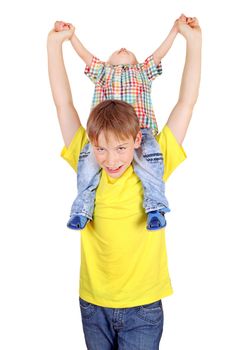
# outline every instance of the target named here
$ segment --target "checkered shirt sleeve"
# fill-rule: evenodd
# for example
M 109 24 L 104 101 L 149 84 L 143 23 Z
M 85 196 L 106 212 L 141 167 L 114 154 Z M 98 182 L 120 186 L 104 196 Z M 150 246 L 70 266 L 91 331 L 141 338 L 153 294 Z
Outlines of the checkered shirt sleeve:
M 155 64 L 153 55 L 151 55 L 145 60 L 142 69 L 143 67 L 143 70 L 146 74 L 149 81 L 150 81 L 154 80 L 157 76 L 162 74 L 162 66 L 161 61 L 158 65 L 158 66 Z
M 92 62 L 90 66 L 86 65 L 84 73 L 90 78 L 92 82 L 96 84 L 98 82 L 98 78 L 100 77 L 102 70 L 104 70 L 104 67 L 105 63 L 99 60 L 97 57 L 93 56 Z

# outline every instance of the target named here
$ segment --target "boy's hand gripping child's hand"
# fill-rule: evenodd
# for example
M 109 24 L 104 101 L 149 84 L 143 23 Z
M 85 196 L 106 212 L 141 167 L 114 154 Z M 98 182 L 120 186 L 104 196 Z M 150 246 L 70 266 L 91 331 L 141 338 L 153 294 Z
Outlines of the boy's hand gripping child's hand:
M 58 31 L 70 30 L 70 25 L 72 24 L 61 21 L 56 21 L 54 25 L 54 27 L 55 31 L 60 32 Z
M 75 29 L 75 28 L 71 23 L 67 23 L 60 21 L 56 21 L 54 25 L 54 28 L 49 32 L 48 36 L 48 40 L 57 42 L 62 43 L 67 40 L 70 40 L 74 33 Z
M 201 37 L 201 29 L 199 25 L 199 23 L 196 17 L 186 17 L 183 13 L 176 21 L 177 28 L 179 33 L 185 37 L 186 39 L 198 37 Z

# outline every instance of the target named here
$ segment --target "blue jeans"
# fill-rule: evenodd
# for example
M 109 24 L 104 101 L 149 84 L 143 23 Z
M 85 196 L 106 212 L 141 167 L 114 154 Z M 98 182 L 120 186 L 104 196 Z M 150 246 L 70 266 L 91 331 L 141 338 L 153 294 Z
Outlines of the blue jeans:
M 144 207 L 146 213 L 151 211 L 164 209 L 164 212 L 170 211 L 168 207 L 168 202 L 165 196 L 165 185 L 163 181 L 164 166 L 162 153 L 160 151 L 160 147 L 150 129 L 141 129 L 142 137 L 141 147 L 135 150 L 133 164 L 134 171 L 142 182 L 144 193 L 143 207 Z M 96 160 L 90 143 L 87 143 L 79 155 L 77 178 L 77 182 L 78 194 L 72 205 L 70 216 L 82 214 L 92 221 L 94 208 L 95 192 L 100 180 L 100 174 L 101 170 Z
M 163 309 L 161 300 L 148 304 L 140 306 L 125 308 L 110 308 L 98 306 L 87 302 L 79 297 L 79 299 L 83 330 L 87 347 L 88 350 L 159 350 L 159 345 L 163 329 Z

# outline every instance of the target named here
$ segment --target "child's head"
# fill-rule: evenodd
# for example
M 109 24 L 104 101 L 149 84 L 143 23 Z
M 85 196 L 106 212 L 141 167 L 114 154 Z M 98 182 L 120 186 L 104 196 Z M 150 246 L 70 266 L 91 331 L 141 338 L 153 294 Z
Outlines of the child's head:
M 87 124 L 87 134 L 92 145 L 95 156 L 98 163 L 106 172 L 111 177 L 116 178 L 120 177 L 133 161 L 134 149 L 139 148 L 142 136 L 140 130 L 139 122 L 134 108 L 128 103 L 118 100 L 108 100 L 100 103 L 91 111 Z
M 121 49 L 114 52 L 109 58 L 107 62 L 108 63 L 113 65 L 126 64 L 138 64 L 138 62 L 135 55 L 130 51 L 124 48 L 121 48 Z

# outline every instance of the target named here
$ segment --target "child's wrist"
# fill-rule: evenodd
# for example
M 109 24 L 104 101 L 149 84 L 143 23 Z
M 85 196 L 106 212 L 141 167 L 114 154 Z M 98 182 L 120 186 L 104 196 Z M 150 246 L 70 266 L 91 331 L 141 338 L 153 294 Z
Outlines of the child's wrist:
M 72 41 L 76 39 L 75 31 L 70 38 L 69 40 Z

